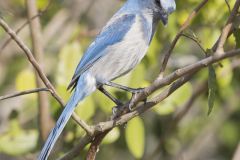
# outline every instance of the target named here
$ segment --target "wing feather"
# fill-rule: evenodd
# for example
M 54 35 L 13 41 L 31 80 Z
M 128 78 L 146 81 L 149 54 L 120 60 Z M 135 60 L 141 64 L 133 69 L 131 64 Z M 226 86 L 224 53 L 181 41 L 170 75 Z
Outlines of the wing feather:
M 90 68 L 97 61 L 103 56 L 107 53 L 103 51 L 105 50 L 105 49 L 121 41 L 129 30 L 134 22 L 135 22 L 135 15 L 133 14 L 126 14 L 116 18 L 115 20 L 110 20 L 106 27 L 104 27 L 100 34 L 97 36 L 95 40 L 89 47 L 86 51 L 76 69 L 72 79 L 67 89 L 74 88 L 77 81 L 81 74 Z

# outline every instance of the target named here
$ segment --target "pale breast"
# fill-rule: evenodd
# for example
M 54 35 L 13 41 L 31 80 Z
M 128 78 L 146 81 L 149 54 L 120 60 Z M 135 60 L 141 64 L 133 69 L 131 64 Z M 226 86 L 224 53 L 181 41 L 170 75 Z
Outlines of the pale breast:
M 90 71 L 96 78 L 98 82 L 103 83 L 107 81 L 110 81 L 129 72 L 130 71 L 140 62 L 146 53 L 146 52 L 148 48 L 149 39 L 151 35 L 149 32 L 149 36 L 146 36 L 145 32 L 143 32 L 144 27 L 143 23 L 143 19 L 139 16 L 137 16 L 135 22 L 122 41 L 113 45 L 109 47 L 105 50 L 106 54 L 100 59 L 91 67 Z

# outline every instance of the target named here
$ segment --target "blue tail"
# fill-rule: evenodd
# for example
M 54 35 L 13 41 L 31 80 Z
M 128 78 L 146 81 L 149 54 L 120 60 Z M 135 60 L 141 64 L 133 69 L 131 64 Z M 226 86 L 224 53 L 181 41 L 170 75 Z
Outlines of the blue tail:
M 47 140 L 44 145 L 44 146 L 38 158 L 38 160 L 47 160 L 48 157 L 56 141 L 60 135 L 63 129 L 70 118 L 74 110 L 76 105 L 78 104 L 78 100 L 73 97 L 75 97 L 74 95 L 76 94 L 73 94 L 73 95 L 67 104 L 59 118 L 55 126 L 49 135 Z
M 44 145 L 44 146 L 38 158 L 38 160 L 47 160 L 48 157 L 54 145 L 64 128 L 66 124 L 70 118 L 75 108 L 79 102 L 80 101 L 84 99 L 84 98 L 95 90 L 95 85 L 91 84 L 84 84 L 80 81 L 77 85 L 73 94 L 67 104 L 62 113 L 57 121 L 55 126 L 49 135 L 47 140 Z

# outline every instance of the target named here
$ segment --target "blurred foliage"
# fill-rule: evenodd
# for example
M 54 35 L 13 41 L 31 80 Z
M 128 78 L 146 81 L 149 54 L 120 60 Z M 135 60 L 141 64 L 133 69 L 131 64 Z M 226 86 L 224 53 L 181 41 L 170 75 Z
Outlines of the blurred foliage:
M 175 92 L 167 99 L 161 103 L 156 106 L 158 107 L 154 107 L 154 110 L 160 115 L 167 115 L 171 114 L 179 108 L 177 107 L 179 107 L 186 103 L 187 101 L 190 97 L 192 93 L 192 87 L 190 83 L 186 83 L 179 89 Z
M 128 122 L 125 133 L 126 138 L 126 142 L 128 147 L 130 151 L 134 156 L 135 158 L 140 159 L 143 155 L 144 151 L 145 137 L 144 125 L 142 120 L 138 117 L 136 117 Z
M 220 64 L 213 65 L 209 70 L 205 69 L 196 74 L 192 80 L 183 86 L 164 101 L 156 106 L 141 117 L 134 118 L 123 127 L 113 129 L 104 139 L 97 159 L 142 159 L 152 155 L 155 148 L 161 143 L 161 149 L 156 153 L 163 159 L 174 159 L 181 154 L 188 153 L 184 158 L 195 157 L 192 159 L 213 159 L 226 160 L 230 159 L 240 139 L 240 105 L 239 101 L 240 91 L 239 83 L 240 79 L 239 58 L 223 60 Z M 49 78 L 63 99 L 67 101 L 71 93 L 65 90 L 80 59 L 100 28 L 97 24 L 103 25 L 111 16 L 115 12 L 115 8 L 123 3 L 115 0 L 95 0 L 91 1 L 77 0 L 67 1 L 57 0 L 51 2 L 50 7 L 42 14 L 41 19 L 45 47 L 44 68 Z M 34 94 L 0 102 L 0 154 L 7 155 L 12 158 L 25 157 L 39 150 L 38 139 L 37 112 L 37 96 Z M 163 56 L 177 32 L 190 13 L 200 2 L 195 0 L 177 1 L 177 11 L 171 15 L 167 27 L 160 24 L 154 37 L 147 55 L 139 65 L 129 74 L 116 80 L 117 83 L 137 88 L 148 86 L 158 75 Z M 16 44 L 10 43 L 7 48 L 0 53 L 0 95 L 35 88 L 35 82 L 34 71 L 27 61 L 21 50 L 15 49 Z M 199 41 L 204 49 L 211 48 L 219 36 L 229 14 L 225 0 L 212 0 L 204 7 L 186 32 L 193 34 Z M 90 125 L 108 119 L 112 112 L 113 103 L 98 91 L 80 103 L 75 112 Z M 166 74 L 170 73 L 176 69 L 193 63 L 200 59 L 205 57 L 200 48 L 193 41 L 182 37 L 177 44 L 170 59 Z M 0 0 L 0 8 L 1 14 L 15 30 L 26 20 L 25 0 L 16 0 L 8 1 Z M 70 120 L 52 157 L 55 158 L 70 150 L 84 133 L 82 129 Z M 200 84 L 209 79 L 210 95 L 209 101 L 207 92 L 199 96 L 188 113 L 179 124 L 168 133 L 166 131 L 176 114 L 189 99 Z M 240 28 L 236 28 L 233 36 L 227 41 L 226 49 L 240 48 Z M 106 87 L 111 93 L 124 102 L 131 98 L 130 94 L 112 88 Z M 50 102 L 52 116 L 56 120 L 62 110 L 57 102 L 51 97 Z M 44 10 L 49 4 L 49 0 L 37 0 L 38 10 Z M 26 27 L 20 35 L 26 43 L 30 44 L 29 32 Z M 1 28 L 0 31 L 0 47 L 5 42 L 7 37 Z M 207 116 L 209 102 L 211 108 L 215 104 L 210 116 Z M 207 142 L 197 140 L 207 138 L 213 134 L 214 136 Z M 232 9 L 235 0 L 227 0 Z M 11 117 L 12 111 L 17 112 L 17 116 Z M 99 12 L 99 8 L 94 6 L 103 7 Z M 212 88 L 214 95 L 210 93 Z M 85 153 L 79 156 L 84 157 Z M 93 12 L 96 16 L 91 16 Z M 101 5 L 106 3 L 110 5 Z M 155 94 L 160 93 L 162 89 Z
M 19 122 L 15 119 L 11 121 L 10 122 L 10 130 L 4 134 L 0 137 L 0 152 L 2 152 L 8 154 L 17 156 L 25 154 L 32 150 L 37 144 L 38 133 L 37 130 L 32 129 L 26 131 L 21 128 L 20 129 Z M 13 148 L 14 146 L 14 150 Z

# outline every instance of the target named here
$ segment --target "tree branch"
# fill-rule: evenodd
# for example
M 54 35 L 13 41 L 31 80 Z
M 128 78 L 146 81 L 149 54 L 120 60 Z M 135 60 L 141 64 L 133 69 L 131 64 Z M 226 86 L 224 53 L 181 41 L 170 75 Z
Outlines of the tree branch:
M 223 29 L 221 33 L 221 35 L 216 44 L 214 45 L 213 50 L 213 51 L 217 50 L 216 51 L 217 54 L 221 54 L 224 50 L 224 45 L 226 41 L 230 34 L 229 33 L 231 32 L 233 25 L 236 14 L 237 15 L 240 4 L 240 0 L 236 0 L 234 7 L 228 19 L 226 24 Z
M 223 47 L 227 39 L 232 28 L 234 19 L 236 15 L 238 12 L 238 11 L 240 4 L 240 0 L 236 0 L 235 4 L 231 13 L 228 19 L 227 23 L 223 29 L 221 35 L 219 39 L 219 41 L 216 48 L 217 48 L 216 52 L 218 53 L 216 54 L 220 54 L 224 51 Z
M 182 34 L 189 26 L 191 22 L 203 7 L 207 4 L 208 0 L 203 0 L 192 12 L 185 21 L 171 44 L 171 45 L 165 54 L 162 64 L 162 66 L 160 70 L 159 79 L 163 78 L 165 70 L 166 70 L 166 67 L 169 59 L 172 53 L 172 52 L 181 36 L 182 36 Z
M 79 153 L 88 143 L 92 142 L 91 139 L 93 139 L 100 138 L 100 142 L 104 137 L 104 136 L 116 126 L 124 124 L 131 119 L 137 116 L 166 98 L 170 95 L 176 90 L 188 81 L 191 78 L 188 76 L 182 78 L 173 84 L 168 88 L 166 89 L 160 94 L 154 98 L 150 101 L 145 104 L 139 106 L 137 110 L 134 111 L 121 116 L 115 120 L 105 122 L 101 122 L 95 126 L 95 131 L 94 136 L 91 137 L 91 138 L 88 136 L 83 138 L 78 145 L 75 146 L 71 151 L 67 153 L 61 158 L 58 160 L 69 160 L 75 158 Z M 91 156 L 94 157 L 96 156 L 96 151 L 97 151 L 95 147 L 92 151 L 95 150 L 95 153 L 91 153 Z M 98 148 L 99 143 L 95 143 L 97 144 L 92 146 L 97 146 Z
M 37 89 L 33 89 L 19 92 L 11 94 L 6 95 L 4 96 L 0 96 L 0 101 L 16 97 L 25 95 L 35 93 L 46 91 L 50 91 L 49 90 L 48 88 L 35 88 Z
M 27 57 L 29 61 L 32 65 L 42 80 L 45 85 L 50 91 L 50 92 L 55 99 L 62 105 L 60 106 L 65 106 L 63 101 L 59 95 L 42 70 L 40 66 L 37 62 L 33 56 L 31 51 L 30 50 L 16 34 L 0 16 L 0 25 L 9 35 L 17 44 L 24 52 Z M 92 135 L 92 130 L 91 126 L 89 126 L 83 121 L 78 117 L 76 113 L 73 113 L 72 117 L 89 135 Z
M 99 149 L 99 147 L 101 143 L 104 138 L 111 130 L 112 129 L 108 130 L 107 130 L 103 132 L 97 136 L 96 137 L 92 142 L 88 151 L 87 155 L 86 160 L 95 160 L 97 153 Z
M 36 59 L 43 69 L 44 67 L 43 59 L 44 53 L 44 48 L 43 50 L 41 27 L 40 20 L 37 16 L 34 20 L 31 20 L 31 17 L 35 17 L 33 16 L 39 14 L 37 10 L 36 4 L 36 0 L 26 0 L 26 5 L 28 13 L 28 20 L 30 23 L 30 30 L 31 34 L 33 53 Z M 39 138 L 40 144 L 44 142 L 47 138 L 50 131 L 53 126 L 53 121 L 50 113 L 48 99 L 47 94 L 43 92 L 39 92 L 38 95 L 38 115 L 39 133 L 40 131 Z M 44 85 L 36 72 L 35 73 L 36 83 L 38 88 L 40 88 L 44 87 Z
M 33 20 L 40 17 L 41 16 L 48 10 L 52 3 L 52 0 L 50 0 L 47 6 L 41 11 L 33 16 L 29 18 L 28 19 L 28 20 L 21 25 L 15 32 L 16 32 L 16 34 L 20 33 L 20 31 L 24 28 Z M 11 42 L 12 38 L 10 38 L 6 40 L 3 44 L 0 49 L 0 54 L 1 54 L 3 50 L 7 47 L 10 42 Z

